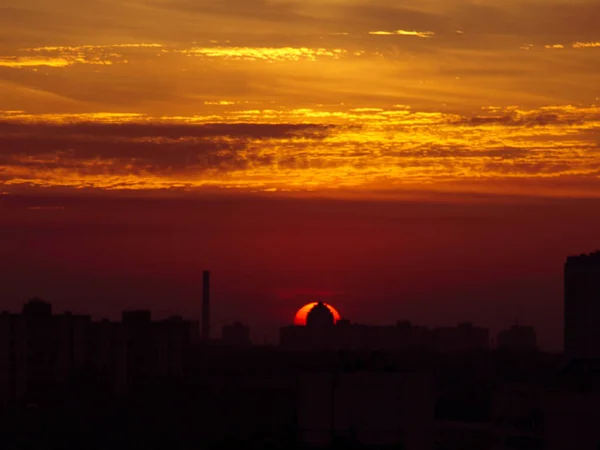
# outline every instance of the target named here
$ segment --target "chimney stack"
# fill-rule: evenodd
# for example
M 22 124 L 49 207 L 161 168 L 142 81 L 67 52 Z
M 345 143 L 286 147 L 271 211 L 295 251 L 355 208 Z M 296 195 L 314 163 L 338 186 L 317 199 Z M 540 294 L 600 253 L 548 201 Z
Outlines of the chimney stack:
M 202 307 L 202 340 L 206 342 L 210 340 L 210 271 L 203 271 L 203 284 Z

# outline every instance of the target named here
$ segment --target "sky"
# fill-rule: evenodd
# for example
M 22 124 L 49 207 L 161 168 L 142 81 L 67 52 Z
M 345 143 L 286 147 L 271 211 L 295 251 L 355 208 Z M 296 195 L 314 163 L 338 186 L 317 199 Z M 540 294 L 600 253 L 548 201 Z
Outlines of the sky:
M 125 307 L 150 307 L 159 314 L 195 314 L 200 270 L 210 267 L 222 292 L 217 324 L 240 318 L 254 326 L 256 335 L 273 337 L 273 326 L 289 322 L 302 302 L 324 298 L 353 320 L 379 323 L 406 318 L 432 325 L 467 319 L 495 329 L 512 324 L 516 316 L 539 327 L 541 341 L 559 346 L 561 329 L 562 265 L 567 255 L 600 249 L 600 85 L 596 82 L 600 63 L 600 0 L 396 0 L 88 0 L 2 0 L 0 13 L 0 267 L 9 275 L 0 290 L 0 304 L 12 310 L 33 293 L 49 298 L 57 307 L 110 316 Z

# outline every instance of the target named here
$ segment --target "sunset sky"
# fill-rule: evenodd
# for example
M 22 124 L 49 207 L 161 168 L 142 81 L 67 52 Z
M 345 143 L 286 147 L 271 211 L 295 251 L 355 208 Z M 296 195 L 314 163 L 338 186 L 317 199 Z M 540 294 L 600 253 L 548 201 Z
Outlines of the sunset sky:
M 382 323 L 407 318 L 427 325 L 469 320 L 494 328 L 510 325 L 516 317 L 540 327 L 541 340 L 554 347 L 561 341 L 561 266 L 567 254 L 600 249 L 600 0 L 304 0 L 3 0 L 0 8 L 0 268 L 4 273 L 0 304 L 14 310 L 31 294 L 49 298 L 58 308 L 114 316 L 123 307 L 147 307 L 161 313 L 197 314 L 198 273 L 208 267 L 215 273 L 216 321 L 243 320 L 270 339 L 269 327 L 291 321 L 301 302 L 324 299 L 355 320 Z

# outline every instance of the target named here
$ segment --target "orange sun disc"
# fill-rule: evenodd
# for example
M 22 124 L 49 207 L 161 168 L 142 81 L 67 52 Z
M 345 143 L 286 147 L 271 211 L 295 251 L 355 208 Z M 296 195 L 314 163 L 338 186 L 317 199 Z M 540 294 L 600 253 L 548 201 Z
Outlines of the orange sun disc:
M 301 326 L 306 325 L 307 316 L 311 309 L 316 306 L 319 302 L 313 302 L 306 305 L 299 309 L 295 316 L 294 321 L 294 325 Z M 328 304 L 324 303 L 334 316 L 334 320 L 337 324 L 337 321 L 341 320 L 341 316 L 335 308 Z

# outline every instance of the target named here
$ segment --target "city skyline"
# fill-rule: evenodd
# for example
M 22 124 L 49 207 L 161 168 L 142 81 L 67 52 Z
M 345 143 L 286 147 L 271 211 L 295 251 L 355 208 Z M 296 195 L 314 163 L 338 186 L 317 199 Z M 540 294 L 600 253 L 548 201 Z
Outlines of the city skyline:
M 256 346 L 279 347 L 292 350 L 300 348 L 315 350 L 321 347 L 331 350 L 343 350 L 345 345 L 350 344 L 347 350 L 363 350 L 372 351 L 381 350 L 401 352 L 407 350 L 409 344 L 423 350 L 452 354 L 480 350 L 505 350 L 519 352 L 546 351 L 538 347 L 535 328 L 517 322 L 502 330 L 494 337 L 489 330 L 465 321 L 447 326 L 430 328 L 404 320 L 379 325 L 356 322 L 342 316 L 330 305 L 320 302 L 310 303 L 299 309 L 292 322 L 288 324 L 280 324 L 279 342 L 252 341 L 249 325 L 240 321 L 224 324 L 219 335 L 211 334 L 211 319 L 205 314 L 204 303 L 200 319 L 176 315 L 156 318 L 149 309 L 121 310 L 118 320 L 93 317 L 89 314 L 54 310 L 52 303 L 38 297 L 34 297 L 22 303 L 19 311 L 0 310 L 1 318 L 9 321 L 17 319 L 17 326 L 21 326 L 28 320 L 32 321 L 27 333 L 49 332 L 46 324 L 54 322 L 63 326 L 93 327 L 138 326 L 141 322 L 150 325 L 183 327 L 188 330 L 190 343 L 207 347 L 213 345 Z M 340 333 L 347 334 L 345 338 L 351 337 L 358 342 L 339 342 Z M 460 333 L 464 333 L 458 346 L 451 341 Z M 435 344 L 421 338 L 438 335 Z M 319 343 L 309 339 L 314 332 Z M 408 337 L 412 331 L 418 333 L 412 338 Z M 300 313 L 303 323 L 297 321 Z M 330 338 L 337 342 L 331 346 Z
M 596 314 L 593 309 L 594 301 L 599 287 L 594 287 L 600 267 L 600 249 L 593 252 L 567 256 L 564 268 L 564 295 L 565 313 L 564 346 L 562 350 L 571 357 L 591 357 L 599 353 L 594 343 Z M 211 302 L 211 271 L 203 270 L 201 280 L 201 308 L 197 324 L 201 324 L 198 338 L 205 342 L 220 339 L 226 339 L 227 335 L 236 336 L 241 332 L 249 342 L 251 338 L 248 323 L 240 319 L 222 325 L 222 333 L 218 338 L 211 334 L 212 321 L 211 312 L 213 306 Z M 394 323 L 378 324 L 369 324 L 353 320 L 340 314 L 336 307 L 322 300 L 308 302 L 299 307 L 290 322 L 292 329 L 297 327 L 311 329 L 310 318 L 322 309 L 331 318 L 319 319 L 322 323 L 331 321 L 331 325 L 339 325 L 337 329 L 346 329 L 350 326 L 371 327 L 383 326 L 389 328 Z M 489 348 L 509 348 L 523 341 L 537 349 L 537 340 L 535 327 L 520 324 L 520 318 L 516 317 L 513 325 L 497 332 L 497 338 L 491 338 L 487 329 L 487 340 Z M 30 307 L 39 304 L 43 311 L 43 315 L 51 315 L 52 308 L 50 303 L 36 297 L 23 305 L 23 314 Z M 398 317 L 395 327 L 413 327 L 410 320 Z M 463 327 L 471 328 L 473 324 L 468 320 L 460 320 L 456 326 L 459 330 Z M 304 339 L 302 334 L 290 330 L 291 336 L 297 335 L 296 339 Z M 150 316 L 152 311 L 146 308 L 136 310 Z M 326 296 L 330 294 L 322 292 L 314 295 Z M 429 329 L 416 324 L 416 328 Z M 280 344 L 285 337 L 280 335 Z M 121 314 L 129 314 L 126 309 Z M 478 338 L 468 339 L 477 342 Z M 441 329 L 439 325 L 433 331 Z M 280 331 L 285 332 L 285 325 Z M 262 344 L 267 344 L 266 337 Z M 63 313 L 69 315 L 70 311 Z
M 549 298 L 556 298 L 556 319 L 547 322 L 547 311 L 540 310 L 533 300 L 525 300 L 531 303 L 515 305 L 502 315 L 493 310 L 487 318 L 469 301 L 449 306 L 444 317 L 434 311 L 420 310 L 406 301 L 390 304 L 391 299 L 384 302 L 369 303 L 375 291 L 368 283 L 372 278 L 387 280 L 387 291 L 395 292 L 394 283 L 401 285 L 407 281 L 395 276 L 393 270 L 386 269 L 378 273 L 357 269 L 346 272 L 333 269 L 331 273 L 319 272 L 321 280 L 352 277 L 357 288 L 353 293 L 346 280 L 345 291 L 332 289 L 322 282 L 314 287 L 301 281 L 302 275 L 315 276 L 312 272 L 299 271 L 293 278 L 297 284 L 292 288 L 272 290 L 274 282 L 281 278 L 281 272 L 250 270 L 233 272 L 224 267 L 217 271 L 215 325 L 219 330 L 224 326 L 238 321 L 251 326 L 253 341 L 277 342 L 278 326 L 293 322 L 294 315 L 300 306 L 313 301 L 324 301 L 340 308 L 343 317 L 358 323 L 384 325 L 406 320 L 431 327 L 451 326 L 461 322 L 470 322 L 489 328 L 495 334 L 517 322 L 535 326 L 541 348 L 548 350 L 562 349 L 562 283 L 562 264 L 556 264 L 557 277 L 554 283 L 554 291 L 529 292 L 535 298 L 544 294 Z M 155 283 L 150 294 L 141 274 L 131 277 L 122 275 L 116 280 L 110 274 L 107 279 L 100 273 L 80 274 L 88 282 L 77 288 L 77 279 L 67 286 L 55 279 L 46 279 L 44 289 L 28 288 L 8 279 L 2 295 L 12 299 L 7 309 L 18 310 L 24 299 L 38 296 L 50 301 L 59 308 L 92 315 L 97 318 L 114 318 L 124 309 L 148 309 L 165 318 L 174 315 L 182 315 L 200 320 L 201 276 L 201 271 L 190 273 L 182 286 L 174 284 L 178 278 L 161 280 Z M 496 286 L 488 285 L 485 289 L 501 291 L 504 298 L 511 299 L 519 293 L 514 286 L 501 286 L 501 279 Z M 438 294 L 434 292 L 430 302 L 441 304 L 448 298 L 457 298 L 455 293 Z M 102 290 L 110 289 L 117 280 L 120 291 L 101 295 Z M 495 277 L 491 268 L 488 273 L 480 271 L 482 278 Z M 250 308 L 246 299 L 251 299 L 256 305 Z M 390 319 L 390 310 L 394 311 L 394 304 L 397 312 Z M 87 290 L 91 283 L 96 288 L 92 292 Z M 60 292 L 70 292 L 66 299 Z M 269 314 L 268 304 L 276 314 Z M 361 277 L 368 285 L 360 285 Z M 93 302 L 89 306 L 82 299 Z M 418 290 L 412 295 L 419 296 Z M 506 264 L 516 264 L 513 260 Z M 41 278 L 46 278 L 42 271 Z M 8 297 L 7 291 L 13 293 Z

